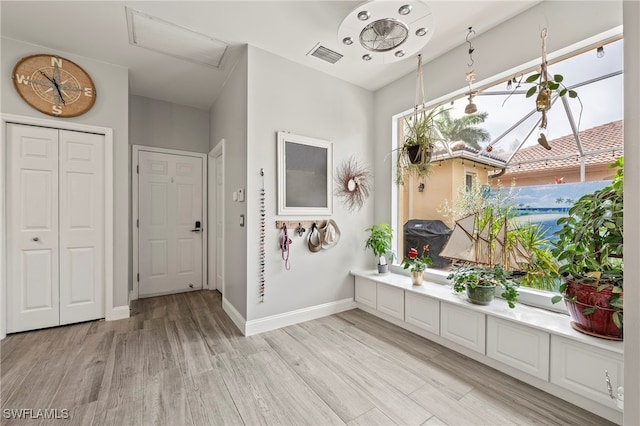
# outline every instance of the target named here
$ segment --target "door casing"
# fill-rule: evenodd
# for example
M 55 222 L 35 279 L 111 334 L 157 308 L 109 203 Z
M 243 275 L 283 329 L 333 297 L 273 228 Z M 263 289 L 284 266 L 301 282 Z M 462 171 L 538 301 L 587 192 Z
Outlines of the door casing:
M 202 218 L 208 218 L 207 209 L 207 154 L 178 150 L 152 147 L 137 145 L 133 145 L 131 166 L 132 180 L 131 192 L 132 196 L 132 266 L 132 281 L 133 285 L 130 295 L 130 300 L 135 300 L 139 298 L 139 284 L 138 280 L 139 268 L 139 231 L 138 224 L 139 214 L 138 210 L 139 188 L 138 189 L 139 181 L 137 172 L 139 152 L 143 151 L 188 156 L 201 158 L 203 166 L 202 171 L 202 207 L 203 209 Z M 203 226 L 202 237 L 202 269 L 203 289 L 209 289 L 207 273 L 207 240 L 209 224 L 206 221 Z
M 209 176 L 208 180 L 209 184 L 208 193 L 208 219 L 211 229 L 209 236 L 209 256 L 208 260 L 209 266 L 209 287 L 211 290 L 218 289 L 224 296 L 224 243 L 225 239 L 224 230 L 225 199 L 224 190 L 224 168 L 225 140 L 223 137 L 219 142 L 208 154 L 208 172 Z M 220 231 L 221 235 L 218 235 L 217 224 L 218 220 L 223 223 L 222 229 Z M 216 190 L 218 184 L 222 186 L 222 193 L 218 198 Z M 221 217 L 216 217 L 217 203 L 220 204 Z M 217 170 L 216 162 L 217 158 L 221 158 L 220 170 Z M 221 276 L 221 286 L 218 286 L 216 279 L 218 275 Z M 220 172 L 221 178 L 221 182 L 218 183 L 217 172 Z M 217 242 L 220 238 L 222 247 L 217 247 Z M 219 257 L 220 262 L 216 262 Z M 219 254 L 217 250 L 221 250 Z

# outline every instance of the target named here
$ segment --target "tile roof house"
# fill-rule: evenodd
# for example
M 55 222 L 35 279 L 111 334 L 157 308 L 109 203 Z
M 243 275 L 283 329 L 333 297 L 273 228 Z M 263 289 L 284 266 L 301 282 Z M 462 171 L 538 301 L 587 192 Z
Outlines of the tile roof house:
M 579 132 L 581 147 L 577 143 L 573 134 L 549 141 L 550 151 L 539 145 L 523 148 L 516 153 L 505 173 L 500 179 L 503 183 L 515 180 L 516 186 L 526 186 L 544 184 L 605 180 L 611 179 L 615 173 L 608 167 L 615 159 L 624 154 L 623 121 L 619 120 Z

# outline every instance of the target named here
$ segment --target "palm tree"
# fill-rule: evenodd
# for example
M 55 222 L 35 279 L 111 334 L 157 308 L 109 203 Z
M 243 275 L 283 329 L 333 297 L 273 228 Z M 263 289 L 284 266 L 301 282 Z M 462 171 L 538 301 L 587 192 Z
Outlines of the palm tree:
M 476 126 L 482 123 L 488 118 L 488 112 L 483 112 L 463 115 L 462 117 L 453 119 L 450 114 L 449 110 L 443 110 L 436 121 L 437 126 L 444 139 L 450 142 L 463 141 L 470 146 L 479 150 L 481 149 L 480 143 L 490 141 L 490 135 L 488 131 L 482 128 Z

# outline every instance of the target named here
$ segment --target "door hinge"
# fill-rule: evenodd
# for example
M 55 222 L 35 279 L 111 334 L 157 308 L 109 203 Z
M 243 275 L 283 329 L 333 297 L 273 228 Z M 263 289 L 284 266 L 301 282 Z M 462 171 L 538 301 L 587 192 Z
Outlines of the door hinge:
M 139 174 L 139 165 L 136 165 L 136 173 Z
M 140 275 L 141 274 L 137 273 L 137 280 L 139 283 L 140 279 Z
M 139 228 L 139 219 L 137 219 L 136 224 L 137 228 Z

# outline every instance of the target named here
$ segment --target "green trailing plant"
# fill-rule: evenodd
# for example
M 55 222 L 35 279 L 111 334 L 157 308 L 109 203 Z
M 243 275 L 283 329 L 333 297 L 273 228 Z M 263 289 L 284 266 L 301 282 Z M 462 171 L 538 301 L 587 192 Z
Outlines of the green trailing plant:
M 380 258 L 384 257 L 389 262 L 393 262 L 394 255 L 392 249 L 393 230 L 389 224 L 385 223 L 378 224 L 375 224 L 366 230 L 370 232 L 370 234 L 365 244 L 365 248 L 372 250 L 374 254 L 378 259 L 380 264 Z
M 427 111 L 423 110 L 415 113 L 404 119 L 404 139 L 402 145 L 397 149 L 396 170 L 396 183 L 399 185 L 404 185 L 409 177 L 427 178 L 432 170 L 431 155 L 437 141 L 442 140 L 436 125 L 435 118 L 445 110 L 436 108 Z
M 554 242 L 552 252 L 562 262 L 559 271 L 562 275 L 578 282 L 594 284 L 599 292 L 605 289 L 611 289 L 612 295 L 610 303 L 612 307 L 622 309 L 623 279 L 623 175 L 624 158 L 621 157 L 609 167 L 618 169 L 611 184 L 593 193 L 582 196 L 571 208 L 567 217 L 560 218 L 557 223 L 563 227 L 555 233 L 559 238 Z M 622 328 L 622 311 L 614 313 L 613 319 L 618 327 Z M 586 309 L 583 314 L 587 315 L 595 311 L 595 307 Z M 564 293 L 567 287 L 566 281 L 560 288 L 560 292 Z M 557 296 L 552 300 L 556 303 L 562 300 L 562 296 Z
M 494 285 L 502 288 L 501 297 L 506 300 L 510 308 L 514 308 L 518 298 L 518 294 L 517 289 L 519 285 L 515 280 L 511 279 L 503 269 L 502 265 L 497 264 L 492 267 L 480 265 L 466 264 L 454 266 L 452 272 L 446 277 L 453 282 L 453 288 L 455 292 L 462 292 L 466 291 L 467 287 L 475 288 L 478 286 L 489 286 Z

